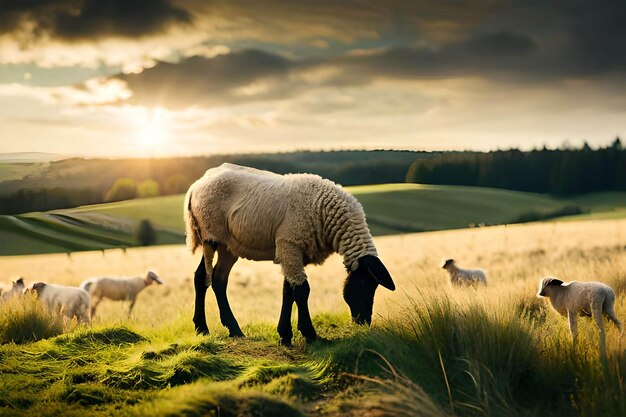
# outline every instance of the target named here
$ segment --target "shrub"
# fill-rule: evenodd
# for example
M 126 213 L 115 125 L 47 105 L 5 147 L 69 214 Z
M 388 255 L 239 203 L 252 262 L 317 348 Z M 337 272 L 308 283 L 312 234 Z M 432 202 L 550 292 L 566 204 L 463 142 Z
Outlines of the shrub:
M 152 180 L 147 180 L 138 184 L 137 189 L 137 193 L 139 198 L 155 197 L 160 195 L 160 189 L 159 185 L 156 181 Z
M 138 184 L 136 180 L 128 178 L 118 178 L 113 185 L 107 192 L 105 198 L 106 201 L 118 201 L 132 199 L 136 198 L 138 194 Z
M 136 233 L 136 238 L 138 243 L 142 246 L 148 246 L 153 245 L 156 241 L 156 234 L 154 229 L 150 221 L 144 218 L 139 224 Z
M 57 315 L 49 313 L 44 306 L 39 303 L 33 295 L 26 295 L 23 297 L 16 298 L 0 304 L 0 343 L 8 343 L 13 342 L 17 344 L 22 344 L 36 341 L 56 336 L 64 332 L 63 321 L 61 317 Z

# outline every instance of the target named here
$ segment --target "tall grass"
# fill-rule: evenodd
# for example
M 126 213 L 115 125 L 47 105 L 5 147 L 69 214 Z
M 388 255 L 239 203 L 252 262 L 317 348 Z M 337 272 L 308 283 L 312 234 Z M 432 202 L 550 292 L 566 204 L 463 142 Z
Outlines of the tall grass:
M 11 343 L 22 344 L 36 341 L 59 335 L 64 332 L 64 324 L 62 318 L 57 315 L 49 313 L 43 305 L 39 303 L 34 295 L 28 294 L 22 297 L 16 297 L 1 303 L 0 304 L 0 343 Z
M 626 401 L 624 389 L 626 355 L 619 348 L 612 351 L 607 370 L 602 367 L 594 337 L 597 331 L 590 323 L 578 344 L 574 345 L 566 329 L 559 327 L 551 332 L 543 321 L 537 323 L 531 314 L 521 315 L 515 304 L 506 299 L 484 303 L 477 296 L 455 300 L 447 295 L 430 295 L 414 299 L 398 318 L 389 319 L 380 327 L 366 334 L 358 349 L 364 354 L 352 362 L 357 373 L 375 378 L 383 387 L 387 405 L 407 403 L 407 387 L 413 386 L 416 397 L 411 401 L 428 403 L 432 400 L 445 410 L 434 410 L 432 416 L 440 412 L 463 416 L 609 416 L 626 415 Z M 411 412 L 405 409 L 401 414 L 415 417 L 425 415 L 423 405 Z M 339 363 L 346 354 L 341 348 L 331 353 L 334 363 Z M 395 368 L 393 380 L 385 378 L 387 363 Z M 615 331 L 611 331 L 615 348 L 619 343 Z M 344 350 L 349 342 L 342 342 Z

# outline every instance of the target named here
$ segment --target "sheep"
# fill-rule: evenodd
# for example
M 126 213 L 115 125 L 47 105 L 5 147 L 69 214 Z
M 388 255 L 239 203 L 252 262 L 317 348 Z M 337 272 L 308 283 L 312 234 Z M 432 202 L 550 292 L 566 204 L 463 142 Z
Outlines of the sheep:
M 374 295 L 379 284 L 390 290 L 395 290 L 395 285 L 388 271 L 379 258 L 361 205 L 355 198 L 333 182 L 311 174 L 295 174 L 281 175 L 266 171 L 227 163 L 209 170 L 188 189 L 184 204 L 187 246 L 193 251 L 201 246 L 203 255 L 194 277 L 195 299 L 194 324 L 198 334 L 208 334 L 204 307 L 207 288 L 212 285 L 218 305 L 222 324 L 228 328 L 230 337 L 244 337 L 229 305 L 226 292 L 230 271 L 239 257 L 257 261 L 270 260 L 281 266 L 284 278 L 282 306 L 277 330 L 282 345 L 290 345 L 292 337 L 291 314 L 294 301 L 298 308 L 298 328 L 307 341 L 317 340 L 317 334 L 312 324 L 308 307 L 310 288 L 304 268 L 307 264 L 322 264 L 327 257 L 336 252 L 343 256 L 343 262 L 348 274 L 344 285 L 343 296 L 351 311 L 353 322 L 360 324 L 371 324 Z M 216 251 L 219 258 L 213 268 L 213 259 Z
M 144 277 L 122 278 L 99 277 L 89 279 L 81 283 L 80 287 L 89 292 L 93 300 L 91 310 L 92 317 L 94 317 L 96 312 L 96 308 L 105 297 L 114 301 L 130 301 L 128 313 L 130 317 L 138 295 L 143 289 L 155 282 L 160 285 L 164 284 L 157 275 L 152 271 L 148 271 Z
M 45 304 L 49 311 L 56 313 L 62 314 L 71 319 L 71 318 L 76 317 L 80 323 L 90 323 L 90 306 L 91 302 L 89 293 L 83 289 L 79 288 L 55 284 L 50 284 L 42 282 L 36 282 L 28 290 L 35 293 L 40 301 Z
M 459 268 L 453 259 L 447 259 L 441 267 L 446 270 L 450 276 L 451 284 L 457 286 L 477 286 L 478 284 L 487 285 L 487 280 L 485 272 L 479 269 L 472 270 Z
M 565 284 L 559 278 L 547 277 L 541 280 L 538 297 L 548 297 L 552 306 L 560 315 L 568 318 L 572 339 L 576 342 L 577 334 L 577 316 L 583 316 L 592 317 L 595 321 L 600 333 L 600 350 L 602 357 L 606 359 L 606 342 L 605 331 L 602 319 L 603 312 L 617 327 L 622 333 L 621 323 L 614 310 L 615 294 L 612 288 L 604 283 L 596 282 L 579 282 L 573 281 Z
M 11 289 L 6 291 L 2 291 L 0 296 L 0 300 L 6 301 L 16 296 L 22 295 L 25 289 L 24 279 L 20 277 L 13 281 Z

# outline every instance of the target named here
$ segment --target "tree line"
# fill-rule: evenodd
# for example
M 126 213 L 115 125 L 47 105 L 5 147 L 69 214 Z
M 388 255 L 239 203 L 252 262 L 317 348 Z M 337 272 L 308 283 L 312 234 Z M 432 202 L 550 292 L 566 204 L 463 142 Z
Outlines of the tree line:
M 417 159 L 410 167 L 406 176 L 406 182 L 430 184 L 490 187 L 530 192 L 545 193 L 560 195 L 570 195 L 601 191 L 626 190 L 626 151 L 622 146 L 621 141 L 618 137 L 611 145 L 594 150 L 585 143 L 581 149 L 543 149 L 524 152 L 516 149 L 487 152 L 442 153 L 427 159 Z
M 382 183 L 403 182 L 408 168 L 415 159 L 429 156 L 426 152 L 383 150 L 368 151 L 337 151 L 319 152 L 303 151 L 290 153 L 243 155 L 216 155 L 210 156 L 143 159 L 122 159 L 116 160 L 75 158 L 52 162 L 45 171 L 17 180 L 0 182 L 0 214 L 12 214 L 74 207 L 84 205 L 146 197 L 184 193 L 194 180 L 202 176 L 207 169 L 229 162 L 280 173 L 314 173 L 344 185 L 360 185 Z
M 46 170 L 19 180 L 0 182 L 0 214 L 12 214 L 74 207 L 84 205 L 146 197 L 184 193 L 190 185 L 208 169 L 224 162 L 230 162 L 280 173 L 315 173 L 345 186 L 405 182 L 433 184 L 493 187 L 523 191 L 567 195 L 609 190 L 626 190 L 626 153 L 618 137 L 611 145 L 595 150 L 586 145 L 579 149 L 541 149 L 523 152 L 517 149 L 487 152 L 426 152 L 385 150 L 359 151 L 298 152 L 278 154 L 236 155 L 220 155 L 182 158 L 109 160 L 76 158 L 52 162 Z

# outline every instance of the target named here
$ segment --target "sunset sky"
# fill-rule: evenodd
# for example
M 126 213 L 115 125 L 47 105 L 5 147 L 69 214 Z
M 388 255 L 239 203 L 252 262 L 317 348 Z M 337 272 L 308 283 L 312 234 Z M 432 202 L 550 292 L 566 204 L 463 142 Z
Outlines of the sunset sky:
M 88 0 L 0 0 L 0 152 L 44 152 L 89 156 L 161 156 L 240 152 L 285 151 L 298 149 L 387 148 L 439 150 L 558 146 L 567 141 L 576 147 L 586 140 L 593 146 L 606 145 L 617 136 L 626 137 L 626 0 L 554 1 L 526 0 L 507 1 L 397 0 L 373 1 L 252 0 L 248 1 Z

